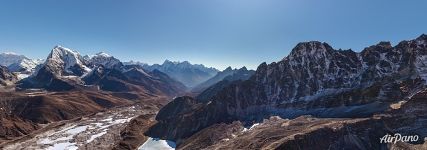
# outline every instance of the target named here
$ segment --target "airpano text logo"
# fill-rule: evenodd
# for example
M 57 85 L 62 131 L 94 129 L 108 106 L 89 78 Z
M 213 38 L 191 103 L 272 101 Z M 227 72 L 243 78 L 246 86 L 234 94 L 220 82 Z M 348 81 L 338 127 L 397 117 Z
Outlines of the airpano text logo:
M 397 133 L 395 134 L 394 135 L 394 136 L 388 134 L 386 135 L 381 138 L 380 139 L 380 143 L 392 143 L 394 144 L 400 141 L 401 142 L 407 142 L 405 143 L 412 142 L 417 142 L 419 140 L 419 136 L 417 135 L 410 135 L 402 136 L 401 134 Z

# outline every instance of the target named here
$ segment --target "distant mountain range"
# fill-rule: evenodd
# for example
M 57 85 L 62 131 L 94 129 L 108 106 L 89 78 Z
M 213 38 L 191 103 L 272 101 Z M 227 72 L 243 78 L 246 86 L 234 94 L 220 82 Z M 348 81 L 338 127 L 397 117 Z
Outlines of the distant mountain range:
M 228 67 L 224 70 L 219 72 L 214 76 L 208 80 L 199 84 L 195 87 L 192 90 L 192 91 L 197 93 L 201 92 L 211 86 L 223 80 L 228 77 L 231 79 L 229 80 L 233 80 L 231 76 L 234 76 L 239 79 L 246 79 L 250 77 L 256 71 L 251 70 L 247 70 L 246 66 L 239 69 L 233 69 L 230 67 Z M 241 77 L 236 77 L 238 76 L 243 76 Z
M 215 76 L 218 71 L 217 69 L 210 67 L 210 68 L 203 66 L 205 65 L 197 64 L 192 64 L 187 61 L 179 62 L 174 62 L 167 60 L 166 59 L 162 65 L 158 64 L 150 65 L 144 64 L 142 65 L 144 69 L 151 71 L 156 70 L 158 70 L 167 74 L 173 78 L 181 82 L 189 88 L 192 88 L 196 86 L 201 83 L 206 81 L 212 77 Z
M 185 91 L 185 86 L 160 72 L 153 71 L 147 72 L 140 67 L 136 66 L 126 66 L 119 60 L 105 53 L 98 53 L 91 57 L 82 57 L 79 52 L 60 46 L 55 46 L 44 62 L 31 76 L 22 80 L 17 83 L 17 87 L 21 89 L 37 88 L 41 88 L 53 91 L 66 91 L 74 89 L 90 89 L 97 88 L 104 91 L 123 92 L 137 92 L 157 95 L 176 96 L 175 94 Z
M 20 79 L 24 78 L 28 76 L 33 72 L 34 72 L 37 66 L 43 63 L 43 60 L 41 59 L 30 59 L 23 55 L 19 55 L 14 53 L 0 53 L 0 65 L 8 68 L 10 72 L 19 72 L 18 77 Z
M 50 86 L 41 84 L 59 84 L 68 87 L 67 89 L 74 87 L 69 84 L 84 84 L 81 79 L 88 79 L 90 74 L 94 72 L 94 69 L 122 70 L 125 66 L 140 66 L 138 70 L 149 72 L 142 74 L 147 75 L 153 72 L 160 76 L 160 73 L 164 73 L 168 76 L 177 81 L 179 81 L 174 83 L 184 84 L 184 86 L 178 86 L 182 90 L 189 89 L 215 76 L 218 71 L 217 69 L 199 64 L 192 64 L 188 61 L 178 62 L 174 62 L 167 60 L 162 64 L 149 65 L 145 63 L 131 61 L 129 62 L 123 62 L 103 52 L 98 53 L 94 55 L 86 55 L 82 56 L 79 52 L 60 46 L 56 46 L 52 50 L 46 60 L 39 59 L 35 60 L 27 58 L 26 56 L 13 53 L 4 53 L 0 54 L 0 65 L 6 66 L 9 72 L 14 72 L 18 79 L 13 81 L 15 82 L 28 77 L 31 78 L 19 82 L 19 87 L 23 87 L 27 88 L 31 87 L 36 88 L 40 88 L 61 89 L 60 87 Z M 75 80 L 76 83 L 62 82 L 66 80 Z M 46 82 L 50 80 L 53 82 Z

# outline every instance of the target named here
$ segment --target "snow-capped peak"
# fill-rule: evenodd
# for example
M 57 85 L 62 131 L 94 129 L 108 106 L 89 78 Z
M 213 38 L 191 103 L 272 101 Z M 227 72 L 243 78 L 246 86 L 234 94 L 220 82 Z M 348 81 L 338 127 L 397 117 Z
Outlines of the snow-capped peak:
M 119 60 L 108 54 L 104 52 L 99 52 L 89 60 L 90 65 L 93 66 L 103 65 L 106 68 L 119 68 L 123 65 L 120 60 Z
M 103 57 L 112 57 L 112 56 L 104 52 L 100 52 L 96 54 L 96 56 Z
M 60 45 L 55 46 L 52 50 L 53 54 L 55 51 L 56 53 L 69 54 L 69 53 L 74 55 L 77 56 L 75 55 L 80 55 L 79 52 L 78 52 L 74 50 L 72 50 L 68 48 L 64 47 Z
M 311 41 L 309 42 L 302 42 L 297 44 L 292 50 L 290 54 L 290 57 L 309 56 L 311 56 L 322 55 L 322 54 L 330 52 L 332 49 L 333 48 L 326 43 L 324 43 L 316 41 Z
M 8 66 L 8 69 L 13 72 L 20 72 L 24 73 L 29 74 L 35 71 L 36 66 L 42 63 L 42 60 L 38 59 L 37 60 L 27 59 L 23 59 L 19 62 L 15 63 Z
M 12 55 L 19 55 L 17 53 L 13 52 L 5 52 L 1 54 Z
M 4 53 L 0 53 L 0 65 L 4 66 L 8 66 L 15 63 L 18 63 L 24 59 L 28 59 L 28 58 L 22 55 L 17 54 L 12 52 L 6 52 Z
M 58 45 L 53 48 L 46 61 L 45 64 L 51 68 L 55 68 L 53 70 L 60 75 L 63 75 L 63 73 L 74 75 L 81 75 L 86 72 L 90 70 L 90 69 L 85 66 L 84 60 L 82 56 L 76 51 Z

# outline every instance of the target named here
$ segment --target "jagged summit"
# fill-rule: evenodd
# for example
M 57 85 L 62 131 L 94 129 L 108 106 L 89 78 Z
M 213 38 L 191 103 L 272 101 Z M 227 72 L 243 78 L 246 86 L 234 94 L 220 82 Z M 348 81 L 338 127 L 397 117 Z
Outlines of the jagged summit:
M 61 76 L 62 75 L 73 75 L 80 76 L 90 70 L 86 65 L 84 60 L 82 56 L 76 51 L 58 45 L 53 48 L 51 52 L 47 58 L 45 64 L 45 66 L 49 68 L 56 74 Z
M 186 61 L 181 62 L 177 61 L 164 60 L 163 64 L 143 65 L 143 68 L 149 71 L 158 70 L 177 80 L 181 82 L 188 87 L 193 87 L 207 80 L 215 75 L 218 71 L 217 69 L 211 67 L 209 68 L 201 64 L 191 64 L 190 62 Z
M 311 41 L 309 42 L 301 42 L 296 45 L 292 50 L 288 57 L 292 58 L 294 57 L 305 56 L 309 56 L 320 55 L 324 53 L 328 53 L 334 50 L 333 49 L 329 44 L 328 44 L 324 42 L 323 43 L 318 41 Z
M 236 68 L 234 69 L 230 66 L 224 70 L 220 72 L 218 72 L 215 76 L 204 82 L 198 85 L 192 89 L 192 92 L 197 93 L 203 92 L 205 94 L 202 94 L 204 98 L 202 99 L 205 99 L 211 96 L 223 87 L 227 85 L 232 81 L 241 80 L 246 80 L 253 75 L 255 71 L 251 70 L 247 70 L 247 68 L 243 67 L 239 69 Z M 209 90 L 208 88 L 212 87 L 210 86 L 214 87 Z M 218 82 L 219 83 L 219 85 L 215 86 Z M 223 82 L 221 83 L 220 84 L 219 82 Z
M 227 67 L 224 71 L 232 71 L 233 70 L 231 66 Z
M 176 64 L 174 65 L 179 64 L 183 62 L 178 61 L 173 61 L 166 59 L 163 63 L 163 65 L 168 64 Z M 187 61 L 187 63 L 188 63 L 188 62 Z
M 385 48 L 391 48 L 392 46 L 391 42 L 389 41 L 383 41 L 379 42 L 376 46 L 381 46 Z
M 104 52 L 99 52 L 95 54 L 97 55 L 95 56 L 108 57 L 112 57 L 112 56 Z
M 78 51 L 69 49 L 69 48 L 64 47 L 60 45 L 56 45 L 52 50 L 50 55 L 48 56 L 53 57 L 54 54 L 65 54 L 70 53 L 76 55 L 80 55 Z
M 102 65 L 106 68 L 114 68 L 118 69 L 122 67 L 123 67 L 123 63 L 119 60 L 108 54 L 104 52 L 99 52 L 89 60 L 89 65 L 93 67 L 94 66 Z
M 243 66 L 243 67 L 238 70 L 249 70 L 245 67 L 247 66 Z
M 421 34 L 420 36 L 415 39 L 419 40 L 427 40 L 427 34 Z

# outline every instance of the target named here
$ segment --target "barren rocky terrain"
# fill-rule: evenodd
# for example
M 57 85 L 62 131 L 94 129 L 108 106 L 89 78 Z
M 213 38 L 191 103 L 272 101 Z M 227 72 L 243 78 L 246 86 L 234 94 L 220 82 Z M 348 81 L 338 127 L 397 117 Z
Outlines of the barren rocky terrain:
M 91 115 L 89 115 L 75 119 L 61 122 L 61 125 L 53 126 L 46 125 L 43 132 L 31 134 L 22 138 L 7 143 L 2 146 L 4 150 L 31 149 L 112 149 L 121 139 L 121 132 L 130 124 L 131 120 L 139 116 L 144 116 L 146 115 L 153 116 L 158 108 L 151 106 L 137 104 L 129 106 L 114 108 Z M 145 119 L 150 120 L 150 117 Z

